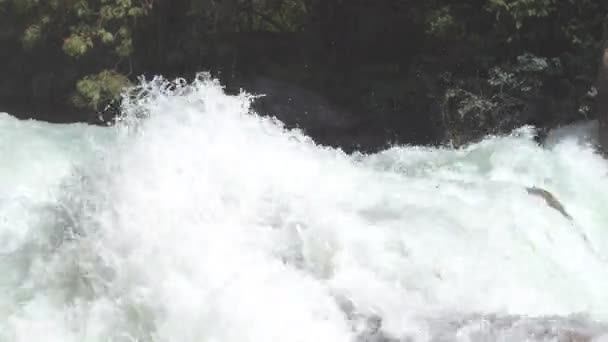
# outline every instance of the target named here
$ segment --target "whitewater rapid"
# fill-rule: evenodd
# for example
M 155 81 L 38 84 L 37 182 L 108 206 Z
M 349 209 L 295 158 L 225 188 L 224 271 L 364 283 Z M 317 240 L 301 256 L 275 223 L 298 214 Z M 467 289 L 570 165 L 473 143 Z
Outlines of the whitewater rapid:
M 202 341 L 209 342 L 484 341 L 607 341 L 608 331 L 608 165 L 585 140 L 556 131 L 544 148 L 535 143 L 532 128 L 523 128 L 506 137 L 492 137 L 461 149 L 398 146 L 372 155 L 347 155 L 339 150 L 318 146 L 298 130 L 286 130 L 276 121 L 249 112 L 250 96 L 227 96 L 217 82 L 204 77 L 191 84 L 170 85 L 160 79 L 143 83 L 126 97 L 122 120 L 113 128 L 20 121 L 0 113 L 0 341 Z M 569 220 L 524 189 L 527 185 L 547 189 L 559 199 L 573 219 Z

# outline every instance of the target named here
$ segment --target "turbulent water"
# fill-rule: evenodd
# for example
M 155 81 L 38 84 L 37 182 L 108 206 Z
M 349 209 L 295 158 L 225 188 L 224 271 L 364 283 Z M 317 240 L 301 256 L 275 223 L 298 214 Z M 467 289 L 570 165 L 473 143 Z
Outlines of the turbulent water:
M 347 155 L 338 150 L 318 146 L 300 132 L 283 129 L 280 123 L 248 112 L 249 96 L 226 96 L 216 82 L 202 78 L 192 84 L 167 85 L 160 80 L 142 84 L 125 103 L 123 119 L 113 128 L 23 122 L 0 113 L 0 341 L 202 341 L 206 342 L 477 341 L 608 341 L 608 164 L 594 152 L 587 139 L 556 132 L 544 148 L 534 143 L 532 129 L 524 128 L 507 137 L 493 137 L 459 150 L 399 146 L 373 155 Z M 527 193 L 525 186 L 536 186 L 554 193 L 573 220 L 567 219 L 540 199 Z

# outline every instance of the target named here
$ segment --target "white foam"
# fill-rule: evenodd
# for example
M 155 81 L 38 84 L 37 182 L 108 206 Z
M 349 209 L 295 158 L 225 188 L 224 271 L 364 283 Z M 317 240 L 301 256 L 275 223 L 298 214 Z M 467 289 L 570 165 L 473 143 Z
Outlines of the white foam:
M 549 146 L 553 146 L 565 140 L 572 140 L 581 145 L 593 145 L 598 143 L 598 123 L 596 119 L 591 121 L 580 122 L 556 128 L 550 131 L 545 142 Z
M 1 268 L 13 276 L 0 284 L 6 295 L 0 302 L 0 341 L 29 341 L 34 331 L 57 341 L 351 341 L 367 339 L 460 340 L 550 340 L 569 334 L 600 337 L 608 318 L 607 217 L 603 205 L 608 199 L 607 164 L 589 147 L 569 139 L 544 149 L 536 145 L 526 128 L 509 137 L 492 138 L 460 150 L 400 146 L 374 155 L 349 156 L 339 151 L 317 146 L 297 131 L 286 131 L 276 122 L 248 113 L 246 96 L 227 97 L 216 83 L 202 78 L 194 84 L 170 89 L 157 80 L 143 85 L 146 95 L 126 104 L 124 123 L 108 131 L 114 132 L 103 153 L 70 178 L 60 171 L 65 184 L 55 192 L 54 207 L 35 208 L 30 221 L 20 221 L 18 207 L 7 220 L 26 226 L 9 231 Z M 525 186 L 538 186 L 553 192 L 573 218 L 572 223 L 525 190 Z M 51 128 L 43 125 L 40 132 L 27 131 L 12 143 L 15 147 Z M 47 157 L 72 161 L 73 152 Z

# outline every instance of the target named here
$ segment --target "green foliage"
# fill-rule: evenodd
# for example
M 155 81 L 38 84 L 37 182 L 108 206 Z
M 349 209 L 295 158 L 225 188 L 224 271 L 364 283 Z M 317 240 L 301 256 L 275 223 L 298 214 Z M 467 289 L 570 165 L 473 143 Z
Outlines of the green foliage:
M 265 50 L 256 43 L 243 44 L 249 37 L 249 33 L 270 32 L 269 37 L 285 37 L 292 40 L 303 38 L 302 54 L 307 61 L 294 61 L 294 65 L 326 65 L 324 71 L 304 71 L 272 61 L 258 61 L 268 70 L 280 69 L 292 75 L 301 72 L 311 79 L 322 80 L 327 77 L 323 73 L 338 65 L 347 65 L 351 47 L 374 45 L 370 38 L 405 52 L 396 60 L 378 62 L 387 64 L 402 63 L 428 47 L 446 55 L 459 55 L 452 47 L 471 47 L 480 59 L 466 61 L 460 65 L 475 64 L 473 68 L 503 88 L 514 87 L 517 77 L 508 78 L 513 70 L 500 70 L 492 67 L 530 52 L 542 57 L 554 57 L 568 52 L 579 65 L 588 66 L 583 71 L 589 74 L 600 38 L 602 23 L 608 11 L 608 1 L 583 0 L 410 0 L 405 5 L 398 1 L 287 0 L 0 0 L 0 42 L 11 42 L 11 49 L 20 44 L 29 56 L 52 55 L 69 66 L 76 92 L 71 101 L 81 106 L 97 108 L 115 96 L 126 82 L 126 75 L 142 72 L 151 65 L 155 72 L 169 64 L 181 73 L 191 63 L 192 68 L 213 67 L 210 63 L 238 64 L 238 59 L 254 59 L 247 56 L 256 49 Z M 391 53 L 370 48 L 369 56 L 361 58 L 372 60 L 378 55 Z M 280 50 L 276 55 L 288 55 L 293 52 Z M 407 70 L 408 65 L 399 65 L 398 70 Z M 146 64 L 147 59 L 154 59 L 154 63 Z M 373 11 L 366 12 L 366 7 L 373 7 Z
M 516 29 L 520 29 L 525 21 L 531 18 L 547 17 L 550 14 L 555 11 L 556 7 L 555 6 L 557 0 L 488 0 L 487 9 L 491 12 L 495 14 L 497 19 L 499 19 L 503 16 L 508 16 L 515 24 Z
M 587 0 L 488 0 L 485 9 L 496 18 L 495 28 L 505 33 L 510 41 L 516 38 L 524 38 L 538 43 L 549 37 L 562 39 L 573 46 L 583 48 L 596 48 L 599 38 L 597 34 L 608 11 L 608 3 L 603 1 Z M 550 30 L 553 28 L 559 28 L 558 32 Z
M 456 32 L 462 32 L 461 27 L 452 13 L 450 6 L 440 6 L 442 7 L 435 8 L 431 10 L 429 15 L 427 15 L 426 20 L 426 32 L 431 35 L 439 37 L 446 38 L 450 36 L 456 36 Z
M 97 31 L 97 34 L 100 39 L 102 43 L 106 44 L 110 44 L 114 42 L 115 40 L 114 35 L 103 28 L 102 28 Z
M 119 95 L 124 88 L 130 85 L 129 80 L 123 75 L 111 70 L 104 70 L 97 74 L 86 76 L 77 83 L 76 88 L 76 92 L 72 97 L 72 103 L 78 107 L 99 110 L 102 105 L 109 103 L 118 99 Z
M 305 21 L 306 11 L 304 2 L 299 0 L 273 1 L 268 0 L 257 2 L 257 6 L 253 7 L 253 24 L 255 30 L 269 31 L 292 32 L 297 31 L 301 28 Z
M 114 68 L 120 61 L 133 58 L 133 32 L 137 25 L 138 20 L 148 15 L 152 1 L 146 0 L 0 0 L 0 21 L 10 20 L 15 25 L 21 26 L 19 39 L 24 49 L 36 54 L 37 50 L 46 51 L 60 46 L 65 55 L 74 59 L 75 65 L 86 65 L 92 60 L 96 60 L 98 73 L 84 77 L 76 85 L 76 92 L 71 101 L 79 106 L 97 109 L 100 105 L 113 99 L 127 82 L 127 78 Z
M 119 44 L 115 47 L 115 52 L 118 56 L 123 57 L 128 57 L 132 54 L 133 50 L 132 44 L 132 40 L 130 37 L 126 37 L 121 40 Z
M 93 43 L 90 37 L 82 35 L 76 34 L 72 34 L 64 40 L 63 51 L 67 54 L 72 57 L 79 57 L 85 54 L 89 49 L 93 47 Z
M 23 46 L 27 49 L 31 48 L 37 44 L 41 38 L 41 26 L 37 24 L 33 24 L 26 28 L 23 34 L 22 39 Z
M 136 20 L 147 15 L 149 11 L 149 7 L 146 1 L 120 0 L 53 0 L 49 1 L 25 0 L 10 0 L 17 13 L 23 17 L 27 25 L 23 32 L 22 39 L 24 47 L 31 49 L 43 40 L 51 41 L 61 39 L 63 43 L 63 52 L 72 57 L 79 58 L 99 47 L 107 47 L 117 58 L 126 58 L 132 54 L 132 43 L 131 30 L 136 24 Z

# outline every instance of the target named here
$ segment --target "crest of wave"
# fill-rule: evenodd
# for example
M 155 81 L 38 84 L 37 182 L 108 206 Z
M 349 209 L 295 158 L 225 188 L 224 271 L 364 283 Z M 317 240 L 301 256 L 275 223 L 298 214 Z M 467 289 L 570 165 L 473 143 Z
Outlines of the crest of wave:
M 297 130 L 287 131 L 277 121 L 249 112 L 250 95 L 229 96 L 209 77 L 201 74 L 192 84 L 154 79 L 126 92 L 123 114 L 115 129 L 121 133 L 105 154 L 63 187 L 58 209 L 45 219 L 61 229 L 57 236 L 29 274 L 30 290 L 25 290 L 25 304 L 4 324 L 7 340 L 27 340 L 31 333 L 44 331 L 49 340 L 66 341 L 364 341 L 413 340 L 417 341 L 554 340 L 566 338 L 598 339 L 605 326 L 596 322 L 608 318 L 606 251 L 605 215 L 596 201 L 606 200 L 608 185 L 600 176 L 607 172 L 604 163 L 591 149 L 567 141 L 547 151 L 535 145 L 526 129 L 506 138 L 491 138 L 462 150 L 399 147 L 374 155 L 349 156 L 338 150 L 319 147 Z M 573 223 L 525 192 L 525 185 L 543 185 L 563 200 L 574 219 Z

